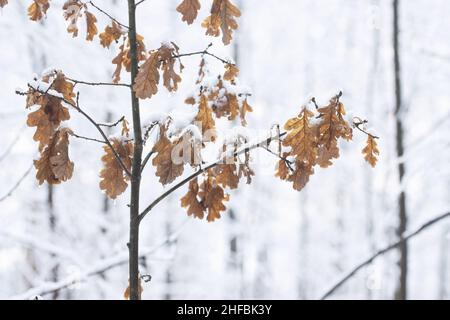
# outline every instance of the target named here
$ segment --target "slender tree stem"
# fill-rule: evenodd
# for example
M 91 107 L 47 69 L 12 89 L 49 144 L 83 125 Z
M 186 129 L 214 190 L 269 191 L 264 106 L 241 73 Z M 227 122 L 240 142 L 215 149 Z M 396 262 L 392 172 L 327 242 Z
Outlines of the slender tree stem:
M 140 114 L 139 101 L 135 94 L 134 90 L 130 87 L 134 136 L 135 141 L 132 167 L 131 186 L 130 209 L 130 230 L 128 247 L 129 249 L 129 272 L 130 300 L 140 300 L 139 283 L 139 202 L 140 194 L 141 168 L 143 145 Z M 136 9 L 135 0 L 128 0 L 129 26 L 130 53 L 131 59 L 131 84 L 133 84 L 137 75 L 138 71 L 137 44 L 136 19 Z

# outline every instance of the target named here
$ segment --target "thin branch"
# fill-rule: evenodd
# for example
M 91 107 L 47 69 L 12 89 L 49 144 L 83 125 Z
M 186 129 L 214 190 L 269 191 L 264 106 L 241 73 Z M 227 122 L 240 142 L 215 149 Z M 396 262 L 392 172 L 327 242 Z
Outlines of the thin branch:
M 77 138 L 89 141 L 97 142 L 102 144 L 106 144 L 106 142 L 105 141 L 93 138 L 91 138 L 79 135 L 72 132 L 71 131 L 70 135 L 76 138 Z
M 146 165 L 151 157 L 154 153 L 153 150 L 149 152 L 144 159 L 141 165 L 141 173 L 142 173 Z
M 29 85 L 29 88 L 36 92 L 53 97 L 59 99 L 74 108 L 84 116 L 99 132 L 103 138 L 105 142 L 112 151 L 116 159 L 121 167 L 128 176 L 131 176 L 131 174 L 124 164 L 119 155 L 112 145 L 105 133 L 95 120 L 82 109 L 79 105 L 79 94 L 77 92 L 76 103 L 71 102 L 63 97 L 50 94 L 51 93 L 46 93 L 33 87 Z M 16 91 L 16 94 L 24 96 L 28 94 L 27 92 Z
M 172 58 L 176 59 L 179 58 L 189 56 L 202 55 L 207 55 L 212 57 L 220 61 L 225 64 L 232 64 L 231 62 L 217 56 L 217 55 L 210 53 L 206 48 L 205 50 L 188 53 L 185 53 L 172 56 Z M 208 48 L 210 47 L 209 45 Z
M 123 116 L 115 122 L 113 123 L 108 124 L 106 123 L 98 123 L 99 127 L 100 126 L 111 128 L 116 126 L 120 123 L 125 119 L 125 116 Z
M 353 121 L 353 126 L 359 130 L 360 131 L 364 133 L 369 136 L 370 136 L 374 139 L 379 139 L 379 137 L 369 133 L 364 129 L 360 127 L 368 122 L 367 120 L 361 120 L 360 118 L 356 117 L 357 121 Z
M 293 162 L 284 157 L 273 151 L 267 147 L 265 146 L 261 146 L 261 148 L 267 151 L 273 155 L 279 158 L 279 159 L 284 161 L 289 169 L 290 170 L 293 172 L 294 170 L 292 167 Z
M 92 86 L 117 86 L 126 87 L 130 88 L 132 86 L 129 84 L 123 83 L 119 83 L 101 82 L 91 82 L 79 80 L 74 79 L 66 77 L 66 79 L 72 82 L 76 85 L 76 84 L 80 84 Z
M 194 173 L 184 179 L 169 189 L 157 198 L 149 205 L 147 206 L 139 216 L 139 222 L 141 222 L 145 217 L 155 206 L 169 195 L 204 172 L 224 162 L 225 158 L 224 157 L 210 164 L 205 167 L 198 170 Z M 257 148 L 269 145 L 272 141 L 277 140 L 287 134 L 287 132 L 283 132 L 276 136 L 270 137 L 258 143 L 252 145 L 248 147 L 245 147 L 235 152 L 233 155 L 235 157 L 250 151 Z
M 113 17 L 108 13 L 93 3 L 93 1 L 89 1 L 88 3 L 93 7 L 103 14 L 107 16 L 109 18 L 114 21 L 119 25 L 127 29 L 129 29 L 130 28 L 126 25 L 120 22 L 115 18 Z
M 340 280 L 327 291 L 321 298 L 322 301 L 330 296 L 346 282 L 356 274 L 360 270 L 364 267 L 369 264 L 378 257 L 388 252 L 414 237 L 426 229 L 437 223 L 442 220 L 450 216 L 450 212 L 448 212 L 435 217 L 425 223 L 420 227 L 414 231 L 405 236 L 402 236 L 401 239 L 396 242 L 391 244 L 377 252 L 369 258 L 365 260 L 361 263 L 355 267 L 349 272 Z
M 7 193 L 0 198 L 0 202 L 4 201 L 6 199 L 12 195 L 14 191 L 18 188 L 23 181 L 28 175 L 33 167 L 33 164 L 30 165 L 30 166 L 25 172 L 14 185 Z
M 135 7 L 136 7 L 146 1 L 147 0 L 142 0 L 138 1 L 135 5 Z

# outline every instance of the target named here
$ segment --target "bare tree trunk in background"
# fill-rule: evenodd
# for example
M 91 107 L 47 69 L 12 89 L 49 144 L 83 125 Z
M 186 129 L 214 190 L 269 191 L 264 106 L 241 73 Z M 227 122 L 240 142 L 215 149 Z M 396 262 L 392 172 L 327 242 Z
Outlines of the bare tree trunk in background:
M 399 161 L 398 168 L 398 173 L 400 188 L 400 192 L 398 198 L 398 214 L 399 224 L 397 230 L 397 236 L 400 237 L 406 231 L 407 223 L 406 195 L 403 184 L 405 172 L 405 166 L 403 157 L 404 153 L 404 129 L 402 119 L 404 115 L 402 110 L 401 71 L 399 45 L 399 0 L 393 0 L 393 38 L 394 60 L 395 92 L 395 105 L 396 127 L 396 150 L 397 160 Z M 407 242 L 403 242 L 399 247 L 399 251 L 400 255 L 398 263 L 400 273 L 399 276 L 399 280 L 395 294 L 395 299 L 399 300 L 403 300 L 407 299 L 407 283 L 408 261 L 408 251 Z

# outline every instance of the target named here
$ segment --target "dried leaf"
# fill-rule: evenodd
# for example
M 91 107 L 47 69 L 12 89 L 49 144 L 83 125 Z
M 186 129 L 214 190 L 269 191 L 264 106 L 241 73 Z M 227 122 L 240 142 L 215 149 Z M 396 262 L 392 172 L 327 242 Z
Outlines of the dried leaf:
M 197 18 L 198 12 L 200 10 L 201 6 L 199 0 L 183 0 L 181 4 L 176 8 L 177 11 L 182 14 L 182 21 L 186 21 L 188 25 L 192 24 L 195 19 Z
M 34 165 L 37 170 L 36 177 L 40 185 L 46 180 L 49 184 L 58 184 L 62 181 L 66 181 L 72 177 L 74 165 L 70 160 L 68 154 L 68 136 L 71 131 L 68 129 L 63 129 L 55 132 L 49 141 L 48 145 L 42 150 L 40 158 L 38 160 L 34 160 Z
M 173 44 L 172 46 L 163 45 L 159 50 L 159 58 L 162 63 L 161 67 L 163 72 L 163 84 L 169 92 L 176 91 L 178 88 L 178 83 L 182 80 L 180 76 L 175 72 L 175 60 L 173 57 L 174 55 L 178 55 L 178 47 Z
M 211 176 L 208 176 L 206 180 L 202 184 L 199 196 L 202 200 L 203 205 L 207 211 L 207 221 L 211 222 L 221 217 L 220 212 L 225 210 L 226 208 L 223 202 L 229 200 L 229 196 L 225 194 L 224 189 L 218 185 Z
M 0 8 L 2 8 L 8 4 L 8 0 L 0 0 Z
M 296 161 L 296 165 L 295 163 L 296 168 L 294 172 L 288 177 L 288 181 L 292 181 L 293 183 L 293 188 L 298 191 L 302 190 L 308 182 L 310 177 L 314 172 L 313 166 L 309 163 L 302 161 Z
M 379 155 L 379 149 L 378 149 L 376 141 L 374 137 L 370 135 L 368 135 L 366 145 L 363 149 L 362 152 L 364 155 L 365 160 L 373 167 L 375 167 L 378 159 L 377 160 L 377 155 Z
M 99 185 L 101 190 L 104 190 L 107 195 L 112 199 L 114 199 L 125 191 L 128 185 L 129 178 L 116 158 L 113 152 L 109 146 L 105 145 L 104 148 L 105 153 L 101 159 L 103 163 L 103 168 L 100 173 L 101 180 Z M 129 141 L 122 141 L 116 138 L 111 140 L 112 145 L 127 170 L 131 171 L 133 151 L 133 144 Z
M 198 109 L 198 113 L 194 119 L 195 123 L 202 131 L 203 137 L 205 137 L 206 141 L 210 140 L 215 142 L 216 135 L 215 122 L 212 115 L 212 110 L 209 106 L 207 97 L 203 94 L 200 98 L 199 108 Z
M 238 28 L 238 25 L 235 18 L 240 17 L 241 13 L 239 9 L 229 0 L 214 0 L 211 9 L 211 15 L 204 20 L 202 24 L 202 27 L 206 28 L 206 34 L 217 37 L 220 35 L 220 29 L 222 32 L 222 40 L 225 45 L 227 45 L 231 42 L 232 38 L 232 32 Z
M 290 155 L 295 156 L 297 161 L 304 161 L 312 165 L 315 165 L 317 154 L 317 139 L 314 131 L 310 123 L 310 119 L 315 115 L 304 106 L 298 117 L 290 119 L 287 121 L 284 127 L 288 132 L 287 136 L 283 141 L 283 145 L 291 148 L 290 151 Z
M 88 41 L 92 41 L 94 38 L 96 34 L 97 36 L 98 30 L 96 24 L 97 20 L 95 16 L 91 13 L 87 11 L 85 12 L 86 18 L 87 31 L 86 40 Z
M 172 152 L 175 146 L 166 135 L 165 127 L 161 127 L 159 139 L 153 148 L 153 152 L 157 154 L 153 159 L 152 163 L 156 168 L 156 174 L 159 178 L 160 183 L 164 185 L 168 184 L 174 181 L 177 177 L 181 176 L 184 170 L 184 166 L 183 163 L 174 163 L 172 156 Z
M 228 81 L 233 82 L 239 73 L 239 70 L 235 64 L 231 64 L 229 63 L 225 65 L 226 70 L 223 78 Z
M 245 99 L 242 104 L 242 106 L 240 110 L 240 117 L 242 126 L 246 126 L 247 125 L 246 116 L 247 112 L 253 112 L 253 110 L 251 106 L 248 103 L 247 99 Z
M 200 200 L 199 202 L 198 195 L 199 191 L 198 178 L 194 178 L 196 179 L 191 180 L 189 184 L 189 188 L 188 192 L 181 200 L 181 207 L 187 208 L 187 212 L 188 216 L 192 215 L 196 218 L 203 219 L 205 209 Z
M 137 97 L 141 99 L 151 98 L 151 96 L 156 94 L 158 90 L 158 86 L 160 77 L 158 69 L 161 63 L 160 58 L 158 51 L 153 51 L 149 57 L 140 68 L 135 80 L 135 84 L 133 85 L 133 89 L 135 92 Z
M 124 45 L 120 45 L 120 50 L 118 54 L 112 61 L 112 63 L 116 65 L 115 72 L 114 70 L 113 77 L 113 83 L 118 83 L 120 80 L 120 76 L 124 59 L 126 54 L 124 49 Z
M 113 20 L 111 26 L 106 26 L 104 32 L 103 32 L 99 34 L 100 42 L 103 47 L 105 47 L 109 48 L 112 42 L 115 41 L 117 42 L 120 38 L 122 36 L 123 32 L 120 26 L 114 21 Z
M 83 4 L 78 0 L 69 0 L 64 3 L 63 7 L 64 13 L 64 17 L 69 23 L 68 27 L 67 28 L 67 32 L 72 34 L 73 37 L 77 37 L 79 29 L 77 24 L 78 20 L 82 15 L 81 11 L 83 7 Z
M 41 149 L 48 144 L 51 138 L 62 121 L 69 120 L 70 116 L 68 109 L 61 104 L 61 100 L 55 97 L 50 96 L 42 96 L 40 100 L 41 105 L 38 110 L 32 112 L 28 115 L 27 124 L 30 127 L 36 127 L 36 131 L 33 137 L 34 140 L 40 142 L 40 149 Z
M 50 5 L 48 0 L 33 0 L 33 2 L 28 8 L 28 15 L 30 19 L 34 21 L 38 21 L 42 19 L 46 13 Z
M 216 179 L 217 184 L 221 184 L 224 188 L 228 187 L 231 189 L 235 189 L 238 187 L 239 181 L 239 173 L 237 172 L 237 168 L 236 164 L 232 163 L 227 163 L 223 164 L 219 164 L 215 169 Z

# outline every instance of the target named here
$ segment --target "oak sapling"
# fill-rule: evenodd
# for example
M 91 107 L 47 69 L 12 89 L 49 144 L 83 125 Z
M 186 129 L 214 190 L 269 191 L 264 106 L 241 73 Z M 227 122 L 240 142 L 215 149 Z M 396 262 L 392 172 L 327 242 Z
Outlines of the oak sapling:
M 278 159 L 275 175 L 281 179 L 291 182 L 296 191 L 305 187 L 317 166 L 324 168 L 331 166 L 339 156 L 339 140 L 352 141 L 354 127 L 367 135 L 367 143 L 363 150 L 364 158 L 371 166 L 375 166 L 379 152 L 376 142 L 377 137 L 364 131 L 360 119 L 347 119 L 340 92 L 324 106 L 317 105 L 315 99 L 300 107 L 298 115 L 284 123 L 284 132 L 278 129 L 276 134 L 251 145 L 245 137 L 239 136 L 233 141 L 226 140 L 221 146 L 217 126 L 218 121 L 239 121 L 243 127 L 247 125 L 247 115 L 254 110 L 250 103 L 251 94 L 240 86 L 238 81 L 239 69 L 235 64 L 210 52 L 211 45 L 203 50 L 183 54 L 174 42 L 167 42 L 152 50 L 147 51 L 144 37 L 137 33 L 134 14 L 146 1 L 128 0 L 128 26 L 90 1 L 68 0 L 63 5 L 63 16 L 67 23 L 67 31 L 73 38 L 84 32 L 87 41 L 99 40 L 99 46 L 118 52 L 111 62 L 116 66 L 110 82 L 94 82 L 72 79 L 59 70 L 53 70 L 30 82 L 26 92 L 18 92 L 26 97 L 26 108 L 33 109 L 28 116 L 27 125 L 36 129 L 33 139 L 38 143 L 40 158 L 34 162 L 38 183 L 58 184 L 71 178 L 74 171 L 74 163 L 69 157 L 69 137 L 101 143 L 105 152 L 101 159 L 103 167 L 100 173 L 99 187 L 112 199 L 119 197 L 131 185 L 130 199 L 129 284 L 124 297 L 131 299 L 140 299 L 142 290 L 139 275 L 139 226 L 144 217 L 161 201 L 178 189 L 188 184 L 187 192 L 181 199 L 181 205 L 191 217 L 213 221 L 220 219 L 231 196 L 226 191 L 238 188 L 242 181 L 250 184 L 255 173 L 251 166 L 250 153 L 258 147 L 268 151 Z M 162 117 L 146 128 L 141 125 L 139 99 L 150 99 L 159 92 L 161 85 L 171 92 L 177 91 L 182 78 L 183 69 L 182 58 L 199 55 L 200 59 L 195 95 L 182 98 L 194 114 L 188 127 L 178 129 L 170 117 Z M 130 90 L 132 117 L 131 122 L 132 134 L 124 117 L 112 124 L 101 124 L 89 115 L 79 103 L 80 85 L 126 87 Z M 242 12 L 229 0 L 214 0 L 209 14 L 201 24 L 206 30 L 206 35 L 217 37 L 221 35 L 224 46 L 230 44 Z M 141 179 L 154 175 L 162 185 L 175 184 L 143 209 L 139 208 Z M 67 125 L 74 111 L 81 113 L 98 131 L 100 138 L 83 137 Z M 176 9 L 187 24 L 193 24 L 197 19 L 201 5 L 200 0 L 183 0 Z M 51 6 L 50 0 L 32 0 L 28 10 L 29 18 L 34 21 L 43 20 Z M 212 145 L 218 147 L 220 158 L 206 165 L 202 157 L 205 148 Z M 148 142 L 149 131 L 156 129 L 159 135 L 149 155 L 142 157 L 143 145 Z M 215 59 L 224 64 L 224 71 L 220 74 L 211 75 L 207 67 L 206 59 Z M 100 34 L 95 14 L 105 15 L 109 21 Z M 114 137 L 108 137 L 103 130 L 105 126 L 118 130 Z M 150 158 L 155 170 L 151 174 L 143 170 Z M 126 71 L 131 75 L 130 83 L 119 82 Z M 8 0 L 0 0 L 0 8 L 8 4 Z M 272 148 L 271 142 L 278 142 L 278 148 Z

